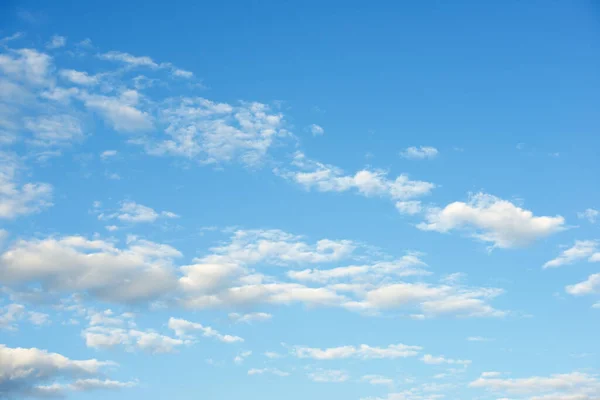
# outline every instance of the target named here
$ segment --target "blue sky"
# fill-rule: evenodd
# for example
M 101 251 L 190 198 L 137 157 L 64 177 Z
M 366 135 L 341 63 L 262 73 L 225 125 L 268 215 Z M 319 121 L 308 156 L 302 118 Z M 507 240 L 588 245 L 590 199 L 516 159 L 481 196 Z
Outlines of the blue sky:
M 437 400 L 442 399 L 591 400 L 600 398 L 600 322 L 600 194 L 597 149 L 600 144 L 600 6 L 594 1 L 418 2 L 232 2 L 61 2 L 8 1 L 0 9 L 0 398 L 132 399 L 278 399 Z

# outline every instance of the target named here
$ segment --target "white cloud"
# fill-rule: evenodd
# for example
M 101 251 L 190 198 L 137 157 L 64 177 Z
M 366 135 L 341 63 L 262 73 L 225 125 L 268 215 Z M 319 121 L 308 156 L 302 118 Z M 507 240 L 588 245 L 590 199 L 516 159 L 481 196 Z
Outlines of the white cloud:
M 179 216 L 173 212 L 167 211 L 158 212 L 150 207 L 131 201 L 122 201 L 119 211 L 111 214 L 100 213 L 98 218 L 102 220 L 117 219 L 123 222 L 132 223 L 151 223 L 160 218 L 178 218 Z
M 47 207 L 51 206 L 52 186 L 46 183 L 27 183 L 20 185 L 17 180 L 17 176 L 21 168 L 18 161 L 15 156 L 4 152 L 0 152 L 0 219 L 12 219 L 22 215 L 32 214 L 38 212 Z
M 179 319 L 171 317 L 169 320 L 168 325 L 170 329 L 174 330 L 176 336 L 183 338 L 188 338 L 193 337 L 192 332 L 201 332 L 204 337 L 214 338 L 225 343 L 233 343 L 242 342 L 245 340 L 241 337 L 230 335 L 224 335 L 212 328 L 201 324 L 188 321 L 183 319 Z
M 153 69 L 163 69 L 170 70 L 173 76 L 189 79 L 193 78 L 193 73 L 176 67 L 172 64 L 166 62 L 162 63 L 158 63 L 148 56 L 135 56 L 128 53 L 116 51 L 111 51 L 101 54 L 99 54 L 98 57 L 105 60 L 124 63 L 131 68 L 147 67 Z
M 577 214 L 578 218 L 587 220 L 591 223 L 595 223 L 600 215 L 600 211 L 599 211 L 595 209 L 589 208 L 582 212 L 578 212 Z
M 7 54 L 0 54 L 0 69 L 9 77 L 17 81 L 34 86 L 43 86 L 49 84 L 49 73 L 51 66 L 51 62 L 52 58 L 48 55 L 32 49 L 22 49 L 12 51 L 11 55 Z
M 427 195 L 435 188 L 434 184 L 427 182 L 410 180 L 407 175 L 400 175 L 393 180 L 387 178 L 387 173 L 380 170 L 370 170 L 364 169 L 357 172 L 353 175 L 345 175 L 343 171 L 335 166 L 323 164 L 306 158 L 302 152 L 296 152 L 292 166 L 298 167 L 298 171 L 282 171 L 276 170 L 275 172 L 303 186 L 307 189 L 315 188 L 319 191 L 326 192 L 343 192 L 351 190 L 355 190 L 362 195 L 368 197 L 374 196 L 385 197 L 395 200 L 407 200 Z
M 453 315 L 467 317 L 503 317 L 507 312 L 495 309 L 486 302 L 504 292 L 500 289 L 492 288 L 469 288 L 451 285 L 433 285 L 425 283 L 414 283 L 401 282 L 397 283 L 385 284 L 367 291 L 362 301 L 345 304 L 347 308 L 360 310 L 379 309 L 392 309 L 407 306 L 416 306 L 421 310 L 423 318 L 441 315 Z
M 241 314 L 237 313 L 229 313 L 229 318 L 237 323 L 249 323 L 257 321 L 261 322 L 270 320 L 273 316 L 271 314 L 262 312 L 254 312 L 252 313 Z
M 293 355 L 299 358 L 309 358 L 317 360 L 328 360 L 353 358 L 366 359 L 392 359 L 412 357 L 416 356 L 422 348 L 419 346 L 412 346 L 401 344 L 393 344 L 386 347 L 374 347 L 364 344 L 357 346 L 344 346 L 324 349 L 299 346 L 294 347 L 292 351 Z
M 24 118 L 24 127 L 32 133 L 33 139 L 27 141 L 32 145 L 44 147 L 59 146 L 63 146 L 68 145 L 83 138 L 83 131 L 80 120 L 68 114 L 62 114 L 64 115 L 40 116 L 33 118 Z
M 324 128 L 323 128 L 320 126 L 315 124 L 311 124 L 309 127 L 309 131 L 311 132 L 313 136 L 319 136 L 324 134 L 325 132 Z
M 248 375 L 262 375 L 267 373 L 282 377 L 285 377 L 290 375 L 290 373 L 274 368 L 264 368 L 260 369 L 255 368 L 248 370 Z
M 403 214 L 414 215 L 420 213 L 422 210 L 422 206 L 420 201 L 416 201 L 414 200 L 412 201 L 399 201 L 395 204 L 398 211 Z
M 154 125 L 152 115 L 135 107 L 139 101 L 139 95 L 137 91 L 129 89 L 121 93 L 119 97 L 101 95 L 95 94 L 81 93 L 80 97 L 86 107 L 97 112 L 118 131 L 130 132 L 151 130 Z
M 216 103 L 203 98 L 168 99 L 160 112 L 159 121 L 166 126 L 164 131 L 167 135 L 166 139 L 158 138 L 152 141 L 147 138 L 141 138 L 134 142 L 143 145 L 150 154 L 161 155 L 173 155 L 198 159 L 205 164 L 217 164 L 238 161 L 246 165 L 255 166 L 260 164 L 266 156 L 269 149 L 280 140 L 291 135 L 284 128 L 283 114 L 272 112 L 269 106 L 255 102 L 242 102 L 236 106 L 223 103 Z
M 480 336 L 471 336 L 467 338 L 468 341 L 479 342 L 483 342 L 492 341 L 493 339 Z
M 57 35 L 54 35 L 51 39 L 46 46 L 46 48 L 51 49 L 55 49 L 60 48 L 65 46 L 66 44 L 67 39 L 65 37 Z
M 516 206 L 512 203 L 488 194 L 480 193 L 471 196 L 469 202 L 454 202 L 441 209 L 434 208 L 429 210 L 426 216 L 426 221 L 416 226 L 421 230 L 434 231 L 445 233 L 457 229 L 470 229 L 473 236 L 483 241 L 492 243 L 493 247 L 506 248 L 524 246 L 536 240 L 560 231 L 564 229 L 564 218 L 560 216 L 551 217 L 547 216 L 535 217 L 532 212 Z
M 97 76 L 91 76 L 86 72 L 79 71 L 71 69 L 64 69 L 59 72 L 59 75 L 64 79 L 74 84 L 87 86 L 90 85 L 96 85 L 99 81 Z
M 106 159 L 114 157 L 118 154 L 117 150 L 104 150 L 100 155 L 101 159 L 105 160 Z
M 177 347 L 189 343 L 186 341 L 178 338 L 174 338 L 151 331 L 142 331 L 135 329 L 126 329 L 118 327 L 95 325 L 87 328 L 82 332 L 82 336 L 85 340 L 86 346 L 99 349 L 110 349 L 119 346 L 123 346 L 129 351 L 133 351 L 137 349 L 154 354 L 174 352 Z
M 599 294 L 600 292 L 600 273 L 596 273 L 589 276 L 586 280 L 576 284 L 567 286 L 566 289 L 567 293 L 574 295 Z
M 41 284 L 47 291 L 72 292 L 85 291 L 94 296 L 103 300 L 117 302 L 132 302 L 153 299 L 172 291 L 177 284 L 173 272 L 172 259 L 182 256 L 177 250 L 167 245 L 131 238 L 124 249 L 117 248 L 113 243 L 101 240 L 89 240 L 80 236 L 64 236 L 66 237 L 17 241 L 0 256 L 0 282 L 6 285 Z
M 366 281 L 375 279 L 376 280 L 389 275 L 400 277 L 430 275 L 429 271 L 422 269 L 427 266 L 419 257 L 419 253 L 412 253 L 404 256 L 396 260 L 392 261 L 380 262 L 368 265 L 354 265 L 334 268 L 325 270 L 315 269 L 307 269 L 299 271 L 288 271 L 287 275 L 291 278 L 299 281 L 324 283 L 350 279 L 355 280 L 359 278 Z
M 242 352 L 234 358 L 234 363 L 237 365 L 242 365 L 245 360 L 245 359 L 251 355 L 252 355 L 252 351 L 245 351 L 243 352 Z
M 528 400 L 593 400 L 599 398 L 600 394 L 600 382 L 596 376 L 579 372 L 572 372 L 563 374 L 555 374 L 548 377 L 540 376 L 535 376 L 527 378 L 509 379 L 505 379 L 494 376 L 482 376 L 468 385 L 472 388 L 483 388 L 495 394 L 509 396 L 515 395 Z
M 307 375 L 310 380 L 314 382 L 327 383 L 339 383 L 347 381 L 349 379 L 349 375 L 345 371 L 339 370 L 329 370 L 320 369 L 308 373 Z
M 39 397 L 50 394 L 62 394 L 66 390 L 72 390 L 85 391 L 93 389 L 102 389 L 122 387 L 128 387 L 132 385 L 113 381 L 99 381 L 96 377 L 100 376 L 103 368 L 117 365 L 111 362 L 99 361 L 95 359 L 83 360 L 72 360 L 60 354 L 52 353 L 35 348 L 10 348 L 0 343 L 0 392 L 10 398 Z M 73 379 L 82 375 L 92 377 L 88 379 Z M 72 381 L 72 383 L 63 383 L 66 381 Z
M 572 264 L 583 259 L 588 259 L 588 261 L 595 261 L 595 257 L 600 257 L 600 252 L 598 252 L 598 242 L 594 240 L 589 240 L 581 241 L 577 240 L 573 247 L 563 251 L 558 257 L 545 263 L 542 268 L 553 268 Z M 596 260 L 600 262 L 600 259 Z
M 433 158 L 438 155 L 438 151 L 436 148 L 428 146 L 422 146 L 416 147 L 412 146 L 414 147 L 409 147 L 404 150 L 400 154 L 403 158 L 412 159 L 420 159 Z
M 361 377 L 361 381 L 366 382 L 372 385 L 393 385 L 394 382 L 393 379 L 384 376 L 378 375 L 364 375 Z
M 445 364 L 468 365 L 471 364 L 471 360 L 450 359 L 443 356 L 434 356 L 430 354 L 426 354 L 420 359 L 426 364 L 430 364 L 434 365 Z

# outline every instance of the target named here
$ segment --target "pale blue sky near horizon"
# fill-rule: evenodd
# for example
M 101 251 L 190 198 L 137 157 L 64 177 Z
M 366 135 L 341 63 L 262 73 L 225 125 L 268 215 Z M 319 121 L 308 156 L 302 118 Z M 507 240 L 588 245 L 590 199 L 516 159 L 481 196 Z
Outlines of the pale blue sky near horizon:
M 145 2 L 18 1 L 0 4 L 0 398 L 36 398 L 53 395 L 74 399 L 278 399 L 437 400 L 442 399 L 591 400 L 600 398 L 600 263 L 600 162 L 597 156 L 600 139 L 600 5 L 597 1 L 415 2 L 304 1 Z

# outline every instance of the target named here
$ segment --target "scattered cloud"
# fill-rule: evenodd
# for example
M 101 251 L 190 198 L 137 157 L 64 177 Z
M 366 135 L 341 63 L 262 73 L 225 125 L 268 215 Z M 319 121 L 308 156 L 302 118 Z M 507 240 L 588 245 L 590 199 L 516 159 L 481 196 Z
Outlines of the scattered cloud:
M 595 209 L 589 208 L 585 210 L 585 211 L 577 213 L 578 218 L 587 220 L 591 223 L 596 223 L 600 215 L 600 211 L 599 211 Z
M 291 374 L 288 372 L 282 371 L 278 369 L 274 368 L 264 368 L 260 369 L 254 368 L 249 370 L 248 371 L 248 375 L 257 375 L 270 374 L 278 376 L 283 377 L 289 376 Z
M 600 253 L 598 250 L 598 242 L 595 240 L 589 240 L 579 241 L 578 239 L 572 247 L 565 250 L 556 258 L 547 262 L 543 266 L 543 268 L 554 268 L 572 264 L 583 259 L 586 259 L 591 262 L 594 261 L 600 261 Z
M 81 360 L 73 360 L 57 353 L 52 353 L 36 348 L 12 348 L 0 343 L 0 392 L 9 397 L 19 398 L 30 397 L 44 397 L 50 395 L 63 395 L 67 392 L 74 391 L 86 391 L 94 389 L 114 389 L 134 386 L 133 382 L 121 382 L 97 379 L 101 376 L 103 368 L 114 367 L 115 363 L 108 361 L 99 361 L 95 359 Z M 91 378 L 76 379 L 80 376 L 88 376 Z
M 319 136 L 324 134 L 325 132 L 324 128 L 323 128 L 320 126 L 315 124 L 311 124 L 308 129 L 310 129 L 309 130 L 313 136 Z
M 407 200 L 427 195 L 435 188 L 434 184 L 428 182 L 411 180 L 407 175 L 400 175 L 394 180 L 388 179 L 386 171 L 362 169 L 353 175 L 345 175 L 342 170 L 334 166 L 320 163 L 309 159 L 301 152 L 296 152 L 292 165 L 298 169 L 294 171 L 285 171 L 275 170 L 276 173 L 309 189 L 313 188 L 322 192 L 342 192 L 353 190 L 366 197 L 383 197 L 395 200 Z
M 242 342 L 245 340 L 241 337 L 230 335 L 223 335 L 213 328 L 185 320 L 171 317 L 168 323 L 169 328 L 173 330 L 178 337 L 183 338 L 189 338 L 193 337 L 192 333 L 199 332 L 205 337 L 214 338 L 225 343 L 233 343 Z
M 118 153 L 117 150 L 105 150 L 100 154 L 100 158 L 104 160 L 117 156 Z
M 443 356 L 434 356 L 429 354 L 425 354 L 421 359 L 425 364 L 439 365 L 440 364 L 448 364 L 467 365 L 471 364 L 471 360 L 450 359 Z
M 586 280 L 576 284 L 567 286 L 566 289 L 567 293 L 575 295 L 600 294 L 600 273 L 596 273 L 589 276 Z
M 353 358 L 366 359 L 392 359 L 412 357 L 416 356 L 422 348 L 418 346 L 412 346 L 401 344 L 395 344 L 384 347 L 374 347 L 364 344 L 357 346 L 344 346 L 324 349 L 299 346 L 294 347 L 292 351 L 293 355 L 299 358 L 309 358 L 317 360 L 328 360 Z
M 438 151 L 436 148 L 428 146 L 422 146 L 416 147 L 412 146 L 414 147 L 409 147 L 402 151 L 400 154 L 403 158 L 416 160 L 421 159 L 429 159 L 434 158 L 438 155 Z
M 242 314 L 236 313 L 229 313 L 228 315 L 230 319 L 237 323 L 247 323 L 267 321 L 271 319 L 272 315 L 268 313 L 260 312 L 253 312 L 251 313 Z
M 46 48 L 49 49 L 56 49 L 61 48 L 65 46 L 67 41 L 66 37 L 57 35 L 55 35 L 51 38 L 50 42 L 47 43 Z
M 349 379 L 349 375 L 345 371 L 339 370 L 331 370 L 320 369 L 308 373 L 307 375 L 310 380 L 314 382 L 327 383 L 341 383 L 346 381 Z
M 104 213 L 100 213 L 97 217 L 101 220 L 117 219 L 123 222 L 130 223 L 151 223 L 160 218 L 167 218 L 169 219 L 178 218 L 179 216 L 173 212 L 167 211 L 158 212 L 150 207 L 129 200 L 122 202 L 118 212 L 108 214 Z
M 393 385 L 394 383 L 393 379 L 384 376 L 378 375 L 364 375 L 361 377 L 361 381 L 366 382 L 372 385 Z
M 426 215 L 426 221 L 417 225 L 418 229 L 445 233 L 458 229 L 466 229 L 474 237 L 485 242 L 491 243 L 493 247 L 506 248 L 526 246 L 534 241 L 565 229 L 563 217 L 557 215 L 553 217 L 545 216 L 534 216 L 532 212 L 519 207 L 508 201 L 485 193 L 478 193 L 470 197 L 468 202 L 454 202 L 441 209 L 437 208 L 430 208 Z
M 182 255 L 171 246 L 151 242 L 135 238 L 128 238 L 127 247 L 120 249 L 110 242 L 98 239 L 92 240 L 79 236 L 65 236 L 56 238 L 25 240 L 18 240 L 0 256 L 0 282 L 6 285 L 17 285 L 40 283 L 47 291 L 68 292 L 85 291 L 93 296 L 106 301 L 127 303 L 157 298 L 175 288 L 176 280 L 173 274 L 172 260 Z
M 573 372 L 562 374 L 555 374 L 547 377 L 541 376 L 537 376 L 526 378 L 502 378 L 497 375 L 489 376 L 482 375 L 476 380 L 470 383 L 468 387 L 485 389 L 496 395 L 505 396 L 516 396 L 528 400 L 565 400 L 569 399 L 578 400 L 592 400 L 600 397 L 600 382 L 596 376 L 578 372 Z

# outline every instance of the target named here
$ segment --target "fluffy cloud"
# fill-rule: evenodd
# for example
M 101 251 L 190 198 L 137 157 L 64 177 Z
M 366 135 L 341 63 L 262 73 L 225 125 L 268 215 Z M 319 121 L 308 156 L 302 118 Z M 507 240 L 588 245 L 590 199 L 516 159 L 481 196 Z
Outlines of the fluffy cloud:
M 178 218 L 179 216 L 173 212 L 167 211 L 158 212 L 150 207 L 131 201 L 125 201 L 121 203 L 119 211 L 114 213 L 108 214 L 103 213 L 99 214 L 98 218 L 103 220 L 112 219 L 117 219 L 123 222 L 132 223 L 149 223 L 154 222 L 159 218 Z
M 272 374 L 277 376 L 284 377 L 288 376 L 291 374 L 288 372 L 282 371 L 278 369 L 274 368 L 264 368 L 260 369 L 254 368 L 249 370 L 248 371 L 248 375 L 255 375 Z
M 572 264 L 583 259 L 588 259 L 588 261 L 600 261 L 600 252 L 598 252 L 598 242 L 594 240 L 586 240 L 584 241 L 576 241 L 573 247 L 565 250 L 556 258 L 545 263 L 543 268 L 552 268 Z
M 234 105 L 213 102 L 203 98 L 168 99 L 165 106 L 160 112 L 158 118 L 165 127 L 166 138 L 151 141 L 144 137 L 134 142 L 144 146 L 150 154 L 161 155 L 166 154 L 198 159 L 202 162 L 208 164 L 226 163 L 236 160 L 246 165 L 255 166 L 262 162 L 271 146 L 290 134 L 284 129 L 283 115 L 272 111 L 268 105 L 256 102 L 244 102 Z
M 43 86 L 49 83 L 50 68 L 52 63 L 52 58 L 48 55 L 32 49 L 18 49 L 6 54 L 0 54 L 0 69 L 7 77 L 11 78 L 16 82 L 23 83 L 27 85 L 38 86 Z
M 387 377 L 379 375 L 364 375 L 361 377 L 361 381 L 366 382 L 372 385 L 393 385 L 394 381 L 391 379 Z
M 320 126 L 315 124 L 311 124 L 309 127 L 309 131 L 311 132 L 313 136 L 319 136 L 324 134 L 325 132 L 324 128 L 323 128 Z
M 416 147 L 412 146 L 414 147 L 409 147 L 404 150 L 400 154 L 403 158 L 412 159 L 422 159 L 433 158 L 438 155 L 438 151 L 435 147 L 423 146 Z
M 471 364 L 471 360 L 450 359 L 442 356 L 434 356 L 430 354 L 426 354 L 420 359 L 426 364 L 430 364 L 435 365 L 446 364 L 467 365 Z
M 230 335 L 223 335 L 216 330 L 210 327 L 204 326 L 198 323 L 191 322 L 183 319 L 179 319 L 171 317 L 168 322 L 168 327 L 173 330 L 178 337 L 185 338 L 191 338 L 190 334 L 194 332 L 200 332 L 205 337 L 214 338 L 225 343 L 231 343 L 242 342 L 245 340 L 241 337 Z
M 416 226 L 421 230 L 442 232 L 443 233 L 458 229 L 464 229 L 471 230 L 473 236 L 483 241 L 491 243 L 494 247 L 505 248 L 524 246 L 529 244 L 537 239 L 545 237 L 564 229 L 564 218 L 560 216 L 551 217 L 547 216 L 535 217 L 532 212 L 516 206 L 512 203 L 488 194 L 479 193 L 472 196 L 468 202 L 454 202 L 441 209 L 434 208 L 429 210 L 426 216 L 426 221 Z
M 24 127 L 32 133 L 33 138 L 27 142 L 33 145 L 43 147 L 62 146 L 68 145 L 83 138 L 83 132 L 80 120 L 70 115 L 64 114 L 65 115 L 42 116 L 31 118 L 24 118 Z
M 113 389 L 132 386 L 134 383 L 128 383 L 97 379 L 104 367 L 115 366 L 112 362 L 99 361 L 95 359 L 83 360 L 72 360 L 60 354 L 52 353 L 35 348 L 11 348 L 0 344 L 0 393 L 14 398 L 35 397 L 44 397 L 50 394 L 57 395 L 72 390 L 85 391 L 95 389 Z M 82 376 L 91 378 L 76 379 Z M 74 382 L 65 384 L 65 380 Z
M 49 49 L 55 49 L 60 48 L 65 46 L 66 44 L 67 39 L 65 37 L 57 35 L 54 35 L 46 46 Z
M 317 360 L 328 360 L 353 358 L 366 359 L 392 359 L 412 357 L 416 356 L 422 348 L 418 346 L 412 346 L 401 344 L 395 344 L 384 347 L 374 347 L 364 344 L 357 346 L 344 346 L 324 349 L 299 346 L 294 347 L 292 351 L 293 355 L 299 358 L 309 358 Z
M 451 285 L 435 285 L 424 283 L 414 283 L 403 282 L 399 283 L 385 284 L 365 292 L 364 300 L 347 303 L 345 306 L 351 309 L 364 310 L 391 309 L 409 306 L 417 306 L 422 313 L 417 315 L 424 318 L 441 315 L 454 315 L 466 317 L 503 317 L 507 312 L 495 309 L 486 302 L 504 292 L 500 289 L 490 288 L 468 288 Z
M 600 211 L 599 211 L 595 209 L 589 208 L 585 210 L 585 211 L 577 213 L 578 218 L 587 220 L 591 223 L 595 223 L 600 215 Z
M 133 351 L 137 349 L 148 352 L 153 354 L 168 353 L 174 352 L 178 346 L 190 343 L 178 338 L 174 338 L 151 331 L 143 331 L 136 329 L 127 329 L 118 327 L 94 325 L 87 328 L 82 332 L 82 336 L 85 340 L 86 346 L 99 349 L 108 349 L 120 346 L 125 347 L 127 351 Z
M 85 72 L 71 69 L 64 69 L 59 72 L 60 77 L 66 80 L 71 83 L 85 86 L 90 85 L 94 85 L 100 82 L 97 76 L 92 76 Z
M 600 293 L 600 273 L 596 273 L 589 276 L 586 280 L 576 284 L 567 286 L 566 290 L 569 294 L 576 295 L 596 294 Z
M 597 399 L 600 395 L 600 382 L 596 376 L 584 373 L 576 372 L 552 375 L 548 377 L 538 376 L 526 378 L 510 379 L 506 379 L 496 376 L 482 376 L 468 385 L 472 388 L 483 388 L 495 394 L 509 396 L 525 396 L 526 400 L 592 400 Z
M 339 383 L 347 381 L 350 377 L 345 371 L 339 370 L 329 370 L 320 369 L 308 373 L 307 375 L 310 380 L 314 382 L 329 383 Z
M 262 312 L 254 312 L 252 313 L 241 314 L 237 313 L 229 313 L 229 318 L 237 323 L 249 323 L 257 321 L 261 322 L 270 320 L 273 316 L 271 314 Z
M 139 93 L 134 90 L 130 89 L 123 92 L 118 96 L 109 96 L 97 94 L 90 94 L 82 91 L 79 97 L 88 109 L 98 112 L 106 121 L 112 125 L 115 130 L 126 132 L 147 131 L 152 129 L 154 124 L 152 116 L 148 112 L 142 111 L 136 107 L 139 101 Z
M 39 284 L 48 291 L 69 292 L 86 292 L 103 300 L 117 302 L 134 302 L 156 298 L 174 289 L 176 285 L 172 261 L 181 255 L 177 250 L 169 246 L 129 237 L 126 249 L 120 249 L 110 242 L 99 240 L 90 240 L 80 236 L 66 236 L 58 238 L 49 238 L 41 240 L 19 240 L 0 255 L 0 283 L 8 285 Z
M 17 158 L 11 154 L 0 152 L 0 219 L 12 219 L 22 215 L 25 215 L 37 212 L 51 205 L 52 186 L 46 183 L 30 183 L 20 184 L 17 178 L 21 167 Z
M 325 270 L 317 269 L 307 269 L 299 271 L 290 271 L 286 274 L 291 278 L 298 281 L 324 283 L 332 282 L 349 279 L 353 281 L 360 280 L 367 281 L 380 279 L 385 276 L 390 276 L 403 277 L 429 275 L 431 273 L 423 268 L 427 266 L 419 257 L 419 253 L 412 253 L 404 256 L 396 260 L 364 265 L 356 265 L 340 267 Z
M 410 180 L 407 175 L 400 175 L 394 179 L 388 179 L 386 172 L 379 170 L 361 170 L 352 175 L 347 175 L 340 169 L 334 166 L 320 163 L 306 158 L 303 153 L 297 152 L 292 163 L 298 170 L 294 171 L 275 171 L 276 173 L 301 185 L 308 189 L 314 188 L 323 192 L 343 192 L 351 190 L 355 190 L 362 195 L 369 197 L 374 196 L 385 197 L 395 200 L 407 200 L 429 194 L 435 185 L 428 182 Z

